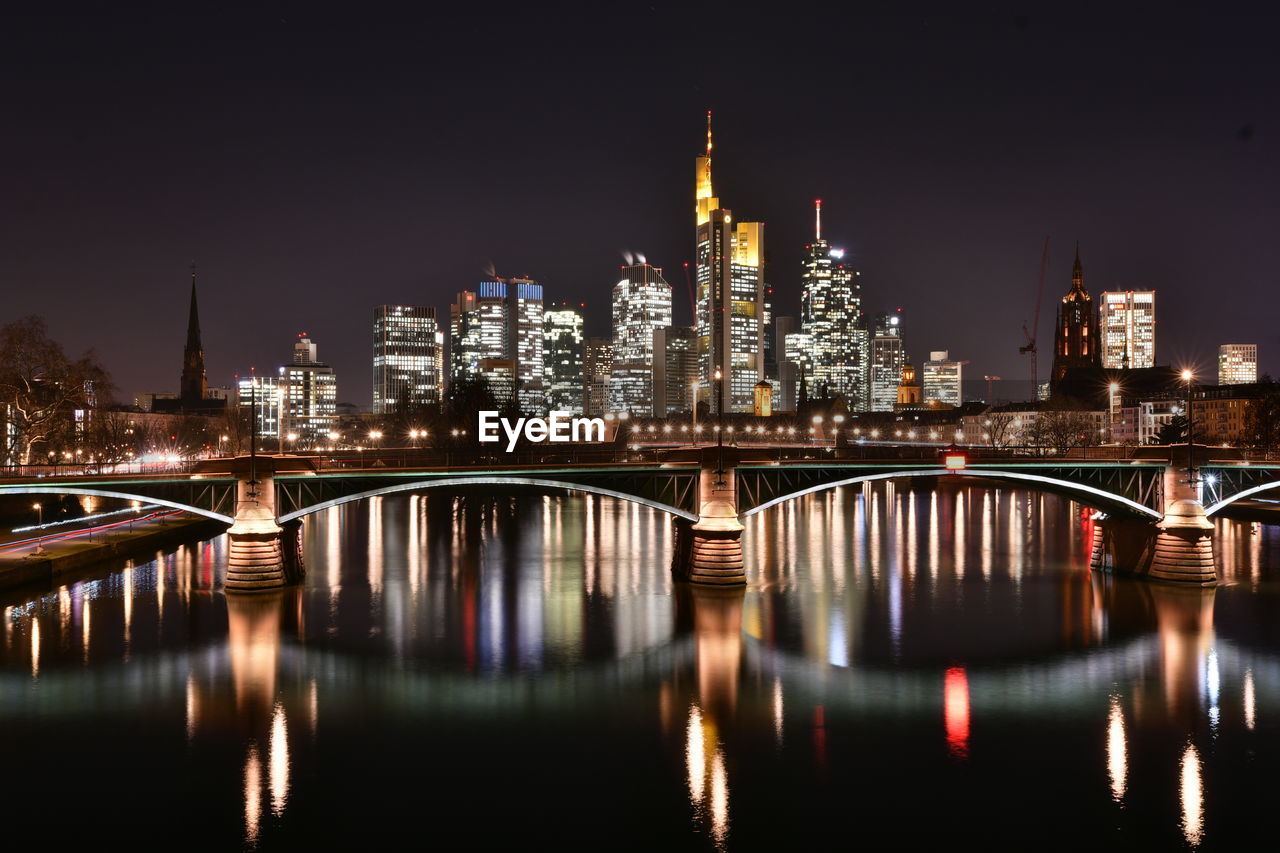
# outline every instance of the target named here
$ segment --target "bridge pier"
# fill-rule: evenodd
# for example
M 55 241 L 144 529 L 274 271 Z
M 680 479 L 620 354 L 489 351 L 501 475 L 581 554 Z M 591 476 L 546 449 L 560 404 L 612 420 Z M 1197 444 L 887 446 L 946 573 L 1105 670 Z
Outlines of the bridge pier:
M 675 578 L 697 584 L 717 586 L 744 585 L 746 580 L 741 541 L 743 526 L 738 518 L 732 469 L 719 473 L 710 467 L 703 467 L 700 477 L 699 520 L 694 524 L 677 518 L 675 551 L 672 568 Z
M 1162 520 L 1154 523 L 1114 518 L 1101 520 L 1095 526 L 1091 565 L 1093 569 L 1129 572 L 1157 580 L 1186 585 L 1214 586 L 1217 582 L 1213 545 L 1214 524 L 1206 517 L 1203 505 L 1183 477 L 1185 470 L 1170 465 L 1166 471 L 1164 494 L 1169 497 Z
M 236 510 L 233 524 L 228 531 L 230 543 L 226 578 L 224 587 L 227 592 L 251 593 L 275 590 L 285 586 L 285 553 L 282 547 L 282 529 L 276 522 L 274 483 L 270 458 L 259 457 L 251 463 L 249 459 L 243 457 L 236 460 L 233 472 L 238 477 Z

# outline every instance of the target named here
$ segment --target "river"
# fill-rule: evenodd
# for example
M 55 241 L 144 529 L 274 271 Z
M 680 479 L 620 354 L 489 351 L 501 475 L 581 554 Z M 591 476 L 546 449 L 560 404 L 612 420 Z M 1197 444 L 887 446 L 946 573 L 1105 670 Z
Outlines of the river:
M 661 512 L 599 496 L 398 495 L 327 509 L 304 526 L 307 578 L 303 585 L 263 596 L 223 595 L 224 536 L 66 583 L 42 595 L 6 594 L 0 663 L 0 722 L 8 844 L 121 843 L 139 849 L 360 849 L 405 844 L 443 848 L 771 850 L 979 845 L 985 849 L 1242 850 L 1268 831 L 1280 755 L 1280 528 L 1218 521 L 1219 586 L 1193 590 L 1089 571 L 1092 511 L 1059 497 L 1017 490 L 884 483 L 808 496 L 746 520 L 746 590 L 696 590 L 670 581 L 671 523 Z

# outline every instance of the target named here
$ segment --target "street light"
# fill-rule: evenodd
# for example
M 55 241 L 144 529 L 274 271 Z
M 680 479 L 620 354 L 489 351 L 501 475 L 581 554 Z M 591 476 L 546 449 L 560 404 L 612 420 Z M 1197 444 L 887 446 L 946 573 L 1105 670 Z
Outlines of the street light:
M 819 415 L 815 415 L 812 419 L 814 425 L 813 432 L 815 436 L 815 442 L 820 442 L 822 439 L 822 429 L 821 425 L 823 422 L 823 416 Z
M 42 504 L 38 502 L 33 504 L 33 508 L 38 512 L 38 527 L 43 527 L 42 510 Z M 46 552 L 42 545 L 42 540 L 38 538 L 32 555 L 42 555 Z
M 1187 387 L 1186 422 L 1187 435 L 1186 439 L 1187 447 L 1187 481 L 1189 488 L 1196 489 L 1195 479 L 1192 438 L 1193 430 L 1193 414 L 1192 399 L 1193 377 L 1192 370 L 1184 369 L 1181 375 Z
M 1120 387 L 1118 382 L 1111 382 L 1109 386 L 1109 398 L 1108 423 L 1109 439 L 1111 443 L 1115 444 L 1114 428 L 1116 419 L 1115 415 L 1116 401 L 1116 396 Z

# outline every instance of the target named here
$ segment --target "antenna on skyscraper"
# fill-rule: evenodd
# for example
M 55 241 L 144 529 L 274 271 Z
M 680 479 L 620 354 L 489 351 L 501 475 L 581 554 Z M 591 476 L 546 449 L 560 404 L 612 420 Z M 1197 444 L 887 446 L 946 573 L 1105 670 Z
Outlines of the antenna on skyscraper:
M 815 199 L 815 242 L 821 240 L 821 199 Z

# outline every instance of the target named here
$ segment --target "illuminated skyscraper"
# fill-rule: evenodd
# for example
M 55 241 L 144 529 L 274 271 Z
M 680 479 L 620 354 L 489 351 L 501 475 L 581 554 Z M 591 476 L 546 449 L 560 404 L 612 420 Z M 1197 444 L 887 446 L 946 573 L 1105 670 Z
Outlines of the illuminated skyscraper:
M 613 361 L 613 338 L 595 338 L 586 338 L 584 353 L 584 370 L 583 381 L 587 415 L 600 415 L 607 411 L 607 393 Z
M 867 394 L 868 334 L 862 319 L 860 273 L 843 263 L 844 250 L 832 247 L 821 235 L 821 200 L 815 201 L 815 238 L 807 247 L 803 264 L 801 317 L 802 331 L 811 336 L 813 371 L 810 393 L 825 391 L 828 396 L 843 396 L 851 410 L 864 408 Z
M 643 263 L 622 267 L 621 277 L 612 290 L 613 336 L 613 364 L 611 370 L 609 406 L 612 410 L 647 414 L 652 408 L 652 375 L 654 359 L 654 329 L 670 327 L 672 318 L 672 288 L 664 279 L 660 268 Z
M 893 313 L 878 315 L 873 325 L 870 342 L 869 375 L 869 411 L 891 412 L 898 399 L 898 389 L 905 360 L 903 344 L 903 330 L 901 309 Z
M 579 310 L 565 305 L 548 308 L 544 311 L 544 379 L 548 410 L 583 414 L 585 400 L 583 382 L 584 358 L 583 315 Z
M 545 410 L 543 382 L 543 312 L 542 285 L 527 278 L 495 279 L 480 281 L 476 292 L 461 291 L 451 309 L 451 377 L 483 376 L 493 382 L 498 379 L 507 387 L 514 386 L 517 401 L 524 412 L 537 412 Z
M 1094 367 L 1099 365 L 1099 348 L 1098 319 L 1091 298 L 1083 283 L 1083 272 L 1077 243 L 1071 287 L 1062 300 L 1056 316 L 1054 343 L 1054 356 L 1051 381 L 1055 384 L 1062 379 L 1068 369 Z
M 439 401 L 441 380 L 439 373 L 440 336 L 434 306 L 382 305 L 374 309 L 373 340 L 373 413 L 387 414 L 403 399 L 416 406 L 433 404 Z
M 327 443 L 329 433 L 337 428 L 336 401 L 336 377 L 331 366 L 318 361 L 316 345 L 303 332 L 295 343 L 292 363 L 280 368 L 281 379 L 280 402 L 280 429 L 283 436 L 295 435 L 298 447 Z
M 1256 383 L 1258 378 L 1257 367 L 1257 344 L 1227 344 L 1220 346 L 1218 360 L 1218 384 L 1223 385 Z
M 958 407 L 963 403 L 962 386 L 962 363 L 949 359 L 948 351 L 932 351 L 930 355 L 930 359 L 923 364 L 923 372 L 922 395 L 925 403 L 936 403 Z
M 696 386 L 698 382 L 696 328 L 670 326 L 654 328 L 653 391 L 652 416 L 660 417 L 679 412 L 691 412 L 694 404 Z
M 755 383 L 764 377 L 764 265 L 763 222 L 734 222 L 730 211 L 722 208 L 713 193 L 711 174 L 711 116 L 708 112 L 706 153 L 696 160 L 695 223 L 697 310 L 696 322 L 701 380 L 710 394 L 711 412 L 752 412 Z M 723 381 L 715 381 L 716 370 L 722 371 Z
M 1125 291 L 1121 292 L 1103 292 L 1102 297 L 1102 366 L 1106 368 L 1147 368 L 1155 366 L 1155 338 L 1154 291 Z

